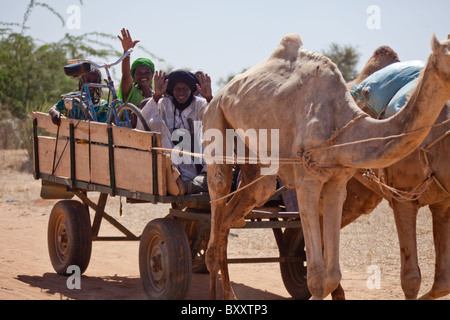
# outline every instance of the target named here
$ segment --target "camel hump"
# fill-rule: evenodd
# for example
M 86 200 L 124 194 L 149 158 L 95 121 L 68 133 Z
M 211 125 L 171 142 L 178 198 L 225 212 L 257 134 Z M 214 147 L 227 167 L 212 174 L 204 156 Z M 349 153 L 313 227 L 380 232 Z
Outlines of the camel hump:
M 272 57 L 289 60 L 294 60 L 297 58 L 299 49 L 300 49 L 303 43 L 299 35 L 297 34 L 286 34 L 282 39 L 278 47 L 277 47 L 272 55 Z

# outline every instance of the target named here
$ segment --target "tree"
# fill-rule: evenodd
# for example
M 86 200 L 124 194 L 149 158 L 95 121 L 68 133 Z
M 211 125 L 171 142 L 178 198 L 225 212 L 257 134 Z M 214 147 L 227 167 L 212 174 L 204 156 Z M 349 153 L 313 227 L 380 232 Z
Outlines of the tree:
M 328 48 L 329 49 L 322 50 L 322 54 L 323 54 L 332 60 L 337 66 L 341 72 L 346 82 L 348 82 L 356 78 L 358 74 L 356 67 L 359 60 L 360 54 L 356 49 L 357 48 L 350 45 L 346 45 L 342 46 L 338 44 L 333 42 Z
M 0 114 L 9 114 L 22 120 L 28 116 L 27 108 L 32 110 L 39 106 L 41 110 L 43 105 L 52 105 L 58 101 L 61 94 L 76 90 L 78 81 L 65 75 L 63 69 L 69 59 L 86 58 L 84 57 L 99 58 L 99 62 L 105 61 L 111 57 L 121 56 L 122 52 L 116 50 L 111 43 L 116 43 L 117 39 L 115 35 L 96 32 L 90 32 L 77 36 L 66 33 L 62 39 L 56 42 L 42 44 L 25 33 L 28 28 L 26 24 L 34 8 L 39 6 L 45 8 L 52 14 L 57 16 L 64 26 L 64 20 L 62 16 L 46 3 L 31 0 L 27 6 L 22 23 L 10 22 L 0 22 Z M 139 48 L 155 59 L 163 61 L 140 45 Z
M 216 83 L 219 87 L 222 87 L 229 83 L 229 82 L 237 75 L 233 73 L 229 73 L 227 77 L 225 78 L 221 77 Z M 244 68 L 240 73 L 244 73 L 247 69 L 248 68 Z
M 0 107 L 9 111 L 12 116 L 23 119 L 26 114 L 26 109 L 28 105 L 38 106 L 43 104 L 57 101 L 61 93 L 75 90 L 77 82 L 64 74 L 62 67 L 66 64 L 67 60 L 66 53 L 62 51 L 54 44 L 48 44 L 37 47 L 32 38 L 18 34 L 20 33 L 13 33 L 0 41 Z

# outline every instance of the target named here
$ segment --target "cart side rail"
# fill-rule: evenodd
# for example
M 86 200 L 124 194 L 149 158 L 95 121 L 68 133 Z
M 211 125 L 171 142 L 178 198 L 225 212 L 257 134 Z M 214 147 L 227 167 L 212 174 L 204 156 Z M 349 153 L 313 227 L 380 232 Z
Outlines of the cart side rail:
M 59 127 L 53 124 L 49 115 L 35 111 L 32 115 L 34 126 L 34 164 L 35 178 L 56 181 L 62 179 L 69 181 L 72 187 L 77 182 L 105 186 L 111 190 L 110 194 L 115 195 L 115 189 L 127 190 L 136 194 L 144 193 L 150 195 L 163 196 L 167 194 L 166 188 L 164 155 L 151 148 L 161 146 L 161 133 L 135 130 L 113 126 L 102 123 L 63 118 Z M 56 136 L 37 136 L 37 126 Z

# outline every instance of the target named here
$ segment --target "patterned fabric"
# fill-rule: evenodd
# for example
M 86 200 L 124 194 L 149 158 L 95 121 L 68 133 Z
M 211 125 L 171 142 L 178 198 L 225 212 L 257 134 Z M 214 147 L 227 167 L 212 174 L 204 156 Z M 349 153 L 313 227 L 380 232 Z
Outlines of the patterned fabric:
M 84 114 L 81 109 L 78 105 L 74 105 L 72 109 L 73 110 L 67 110 L 64 101 L 64 99 L 61 99 L 56 105 L 56 109 L 69 118 L 76 119 L 87 120 L 87 118 Z M 94 105 L 94 108 L 98 122 L 106 122 L 107 120 L 108 108 L 107 102 L 103 100 L 98 103 L 100 104 Z

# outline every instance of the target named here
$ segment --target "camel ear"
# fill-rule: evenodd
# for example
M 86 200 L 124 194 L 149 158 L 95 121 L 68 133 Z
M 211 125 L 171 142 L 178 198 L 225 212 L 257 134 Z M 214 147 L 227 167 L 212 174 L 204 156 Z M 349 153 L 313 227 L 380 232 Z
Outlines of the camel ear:
M 439 41 L 436 37 L 434 33 L 433 33 L 431 41 L 431 45 L 432 49 L 433 52 L 437 52 L 441 47 L 441 45 Z

